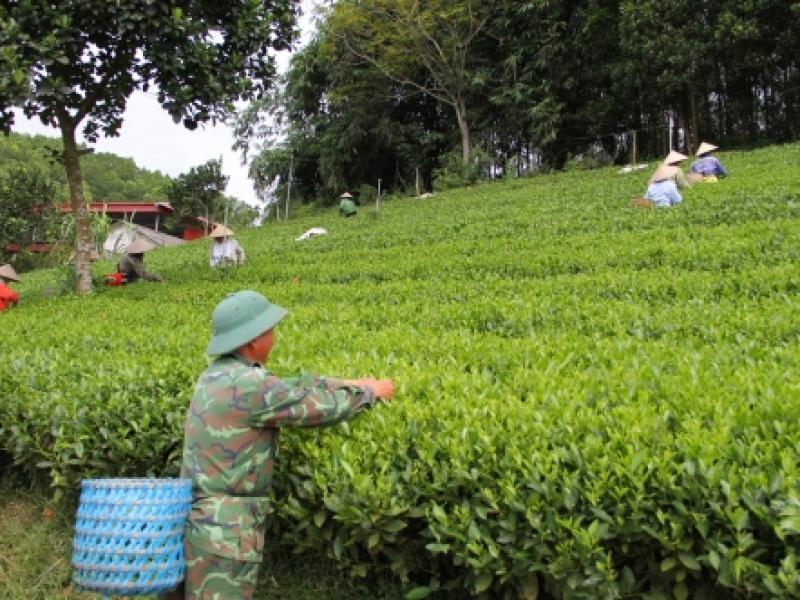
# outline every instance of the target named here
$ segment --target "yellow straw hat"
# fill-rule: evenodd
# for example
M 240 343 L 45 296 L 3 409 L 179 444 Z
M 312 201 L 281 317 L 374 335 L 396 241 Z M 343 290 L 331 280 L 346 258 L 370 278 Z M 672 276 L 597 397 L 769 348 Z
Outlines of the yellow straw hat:
M 19 277 L 13 268 L 10 264 L 5 264 L 0 267 L 0 276 L 4 279 L 10 280 L 14 281 L 19 282 Z
M 696 155 L 699 156 L 712 152 L 718 149 L 718 146 L 706 142 L 702 142 L 697 150 Z
M 671 165 L 675 163 L 678 163 L 687 159 L 688 157 L 681 153 L 674 150 L 671 150 L 663 162 L 664 164 Z
M 222 237 L 233 236 L 234 232 L 227 227 L 221 224 L 217 224 L 214 228 L 209 235 L 213 238 L 218 238 Z
M 142 237 L 139 237 L 132 242 L 124 251 L 128 254 L 138 254 L 143 253 L 155 248 L 155 244 L 146 239 Z

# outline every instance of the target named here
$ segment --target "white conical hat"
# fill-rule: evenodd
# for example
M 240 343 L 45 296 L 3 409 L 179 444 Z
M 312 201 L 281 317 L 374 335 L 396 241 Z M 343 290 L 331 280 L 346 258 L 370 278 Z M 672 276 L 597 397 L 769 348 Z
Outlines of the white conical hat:
M 650 183 L 669 179 L 675 176 L 679 170 L 676 166 L 664 164 L 658 165 L 658 167 L 650 178 Z
M 704 154 L 712 152 L 718 149 L 718 146 L 706 142 L 702 142 L 697 150 L 696 155 L 700 156 Z
M 352 196 L 349 192 L 345 192 L 339 197 L 344 198 L 352 198 Z
M 217 224 L 214 228 L 209 235 L 213 238 L 225 237 L 234 235 L 233 231 L 227 227 L 221 224 Z
M 143 237 L 137 237 L 124 251 L 129 254 L 138 254 L 146 252 L 154 248 L 155 244 Z
M 685 160 L 689 157 L 679 152 L 672 149 L 662 163 L 669 165 L 671 165 Z
M 13 268 L 10 264 L 5 264 L 0 267 L 0 276 L 1 278 L 19 282 L 19 277 Z

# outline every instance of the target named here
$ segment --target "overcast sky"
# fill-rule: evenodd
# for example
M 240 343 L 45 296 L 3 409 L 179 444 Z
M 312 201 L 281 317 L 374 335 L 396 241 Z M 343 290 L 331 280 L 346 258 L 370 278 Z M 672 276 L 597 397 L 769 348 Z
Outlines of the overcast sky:
M 233 139 L 230 129 L 223 125 L 201 125 L 194 131 L 189 131 L 181 125 L 176 125 L 166 111 L 160 107 L 153 93 L 136 92 L 129 99 L 119 137 L 101 138 L 92 147 L 99 152 L 108 152 L 133 159 L 137 166 L 151 170 L 157 170 L 174 177 L 208 161 L 222 156 L 224 173 L 229 177 L 226 193 L 249 203 L 256 203 L 256 197 L 247 174 L 247 166 L 241 165 L 239 154 L 231 150 Z M 57 129 L 45 127 L 38 119 L 28 120 L 17 110 L 13 132 L 48 135 L 61 138 Z M 312 27 L 314 0 L 302 0 L 303 15 L 299 18 L 302 35 L 301 45 L 308 39 Z M 286 71 L 290 55 L 287 51 L 278 55 L 279 69 Z

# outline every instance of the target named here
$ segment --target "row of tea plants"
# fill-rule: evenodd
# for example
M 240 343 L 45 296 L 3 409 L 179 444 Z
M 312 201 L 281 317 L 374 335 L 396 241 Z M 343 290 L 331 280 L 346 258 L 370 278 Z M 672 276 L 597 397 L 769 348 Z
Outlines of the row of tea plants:
M 495 183 L 420 199 L 394 199 L 344 220 L 331 213 L 263 227 L 239 235 L 249 255 L 243 268 L 221 273 L 208 270 L 204 241 L 149 253 L 146 265 L 164 277 L 164 283 L 100 289 L 91 297 L 47 296 L 53 273 L 32 273 L 21 286 L 21 307 L 0 316 L 0 448 L 15 467 L 72 495 L 82 477 L 175 475 L 180 461 L 183 419 L 195 379 L 204 367 L 211 309 L 230 290 L 257 289 L 292 312 L 279 329 L 269 368 L 285 377 L 306 369 L 342 377 L 373 374 L 397 380 L 396 400 L 328 431 L 287 431 L 280 454 L 270 531 L 298 549 L 325 549 L 356 577 L 389 569 L 408 584 L 408 598 L 471 594 L 492 597 L 605 597 L 692 598 L 796 596 L 800 587 L 800 497 L 798 457 L 800 453 L 800 196 L 800 144 L 721 155 L 732 177 L 686 190 L 683 205 L 663 211 L 633 209 L 627 199 L 642 192 L 647 173 L 622 176 L 610 169 Z M 300 243 L 293 239 L 311 226 L 324 226 L 330 235 Z M 95 264 L 98 278 L 113 265 Z

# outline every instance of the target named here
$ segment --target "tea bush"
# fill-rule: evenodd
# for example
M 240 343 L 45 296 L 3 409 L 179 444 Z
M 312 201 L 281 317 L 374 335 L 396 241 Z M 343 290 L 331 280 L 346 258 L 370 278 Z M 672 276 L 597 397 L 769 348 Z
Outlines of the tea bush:
M 667 211 L 629 208 L 628 197 L 642 193 L 648 173 L 618 175 L 614 169 L 545 175 L 441 193 L 427 200 L 387 200 L 376 219 L 365 206 L 356 219 L 339 219 L 335 210 L 241 233 L 249 261 L 225 274 L 207 269 L 207 241 L 149 253 L 145 262 L 166 282 L 97 290 L 91 297 L 41 297 L 52 276 L 46 272 L 30 274 L 20 286 L 21 307 L 0 315 L 0 446 L 18 468 L 72 494 L 81 477 L 174 475 L 179 465 L 184 413 L 196 378 L 204 367 L 211 309 L 227 292 L 250 287 L 291 310 L 279 329 L 269 368 L 286 377 L 305 369 L 340 376 L 373 374 L 397 380 L 396 400 L 329 431 L 287 431 L 283 441 L 273 498 L 271 533 L 301 549 L 324 548 L 355 576 L 387 568 L 409 583 L 409 599 L 446 594 L 450 590 L 488 597 L 652 598 L 791 597 L 800 590 L 800 493 L 797 458 L 800 453 L 800 267 L 800 144 L 721 155 L 732 177 L 688 189 L 683 204 Z M 293 239 L 311 226 L 325 226 L 330 235 L 299 243 Z M 113 268 L 107 263 L 94 265 L 96 277 Z

